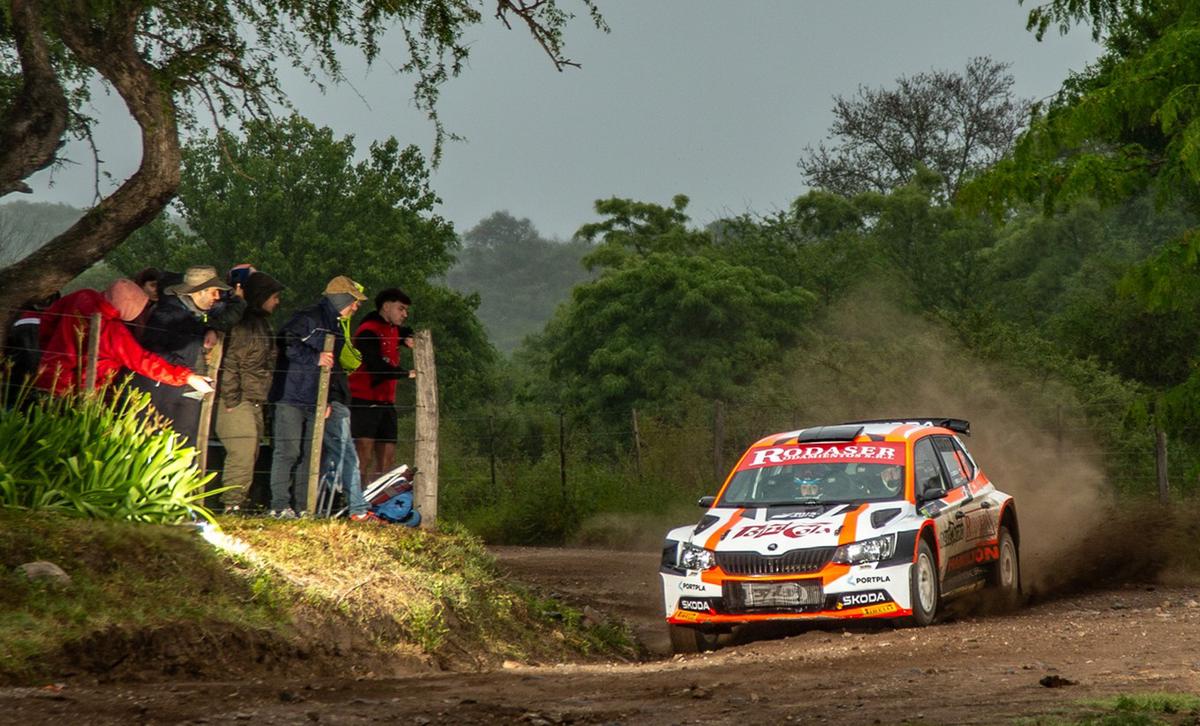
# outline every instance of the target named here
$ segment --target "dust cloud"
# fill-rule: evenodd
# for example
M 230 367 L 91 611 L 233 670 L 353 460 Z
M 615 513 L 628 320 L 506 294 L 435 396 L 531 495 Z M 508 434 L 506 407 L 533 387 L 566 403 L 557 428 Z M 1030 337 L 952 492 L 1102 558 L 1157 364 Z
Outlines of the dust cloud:
M 978 464 L 997 488 L 1014 496 L 1018 515 L 1023 591 L 1035 598 L 1121 582 L 1154 580 L 1168 563 L 1165 554 L 1180 527 L 1165 521 L 1153 504 L 1118 503 L 1106 478 L 1103 454 L 1082 421 L 1062 422 L 1062 412 L 1079 406 L 1071 389 L 1057 381 L 983 360 L 965 350 L 951 330 L 920 316 L 904 312 L 887 289 L 875 288 L 848 295 L 845 302 L 832 307 L 775 370 L 764 373 L 755 390 L 771 394 L 728 406 L 727 428 L 744 433 L 737 447 L 776 431 L 851 420 L 922 417 L 952 417 L 970 420 L 972 435 L 963 439 Z M 657 547 L 667 529 L 696 521 L 700 511 L 675 509 L 665 514 L 599 515 L 586 521 L 571 542 L 579 546 L 647 550 Z M 711 470 L 711 448 L 686 448 L 712 441 L 707 421 L 692 422 L 705 428 L 655 438 L 670 455 L 676 476 L 706 478 Z M 684 473 L 689 466 L 702 473 Z
M 996 487 L 1015 496 L 1019 524 L 1023 588 L 1027 593 L 1040 595 L 1085 584 L 1089 579 L 1117 574 L 1111 566 L 1128 552 L 1129 536 L 1137 537 L 1137 518 L 1119 517 L 1104 471 L 1101 452 L 1074 427 L 1064 432 L 1058 413 L 1075 402 L 1066 386 L 979 360 L 961 347 L 952 332 L 918 316 L 904 313 L 883 291 L 862 291 L 830 311 L 824 324 L 789 358 L 790 396 L 801 412 L 803 426 L 844 420 L 937 416 L 969 419 L 972 435 L 964 440 L 979 465 Z

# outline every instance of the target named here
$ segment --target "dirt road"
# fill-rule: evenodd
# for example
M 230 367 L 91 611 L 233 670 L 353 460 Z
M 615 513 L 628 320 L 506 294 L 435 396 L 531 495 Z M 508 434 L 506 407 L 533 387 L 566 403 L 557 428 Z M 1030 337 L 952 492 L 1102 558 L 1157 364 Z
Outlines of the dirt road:
M 0 723 L 336 723 L 388 722 L 422 724 L 767 723 L 868 724 L 878 723 L 977 724 L 1013 723 L 1019 717 L 1073 712 L 1080 700 L 1131 692 L 1196 692 L 1200 685 L 1200 588 L 1169 588 L 1138 585 L 1065 597 L 1028 607 L 1013 615 L 958 619 L 923 629 L 836 628 L 756 639 L 713 654 L 601 665 L 517 665 L 489 673 L 428 675 L 392 680 L 323 680 L 105 685 L 67 683 L 61 690 L 0 689 Z M 652 651 L 664 649 L 654 553 L 506 548 L 496 553 L 515 577 L 607 614 L 627 618 Z M 1054 677 L 1072 684 L 1051 688 L 1038 683 Z

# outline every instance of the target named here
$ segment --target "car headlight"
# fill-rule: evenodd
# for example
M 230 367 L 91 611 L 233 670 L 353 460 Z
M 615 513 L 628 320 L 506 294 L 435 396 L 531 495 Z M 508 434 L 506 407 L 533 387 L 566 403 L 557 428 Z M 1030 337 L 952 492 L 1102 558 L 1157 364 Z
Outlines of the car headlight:
M 715 557 L 712 551 L 684 542 L 682 548 L 680 559 L 680 565 L 685 568 L 691 570 L 702 570 L 709 569 L 715 566 Z
M 895 551 L 896 534 L 886 535 L 839 546 L 833 554 L 832 562 L 842 564 L 854 564 L 885 560 L 891 557 Z

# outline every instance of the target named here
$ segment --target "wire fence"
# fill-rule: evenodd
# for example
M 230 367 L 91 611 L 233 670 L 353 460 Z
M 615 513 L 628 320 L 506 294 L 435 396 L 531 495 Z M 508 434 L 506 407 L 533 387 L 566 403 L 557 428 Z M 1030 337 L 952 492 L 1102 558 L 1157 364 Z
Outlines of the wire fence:
M 441 412 L 443 458 L 449 459 L 443 475 L 443 487 L 482 493 L 478 501 L 518 487 L 534 467 L 555 469 L 565 499 L 574 491 L 572 479 L 582 470 L 604 465 L 620 485 L 632 488 L 647 480 L 665 481 L 682 492 L 715 491 L 738 456 L 751 443 L 768 434 L 832 421 L 795 403 L 771 401 L 707 402 L 682 419 L 660 419 L 631 408 L 622 423 L 587 420 L 556 407 L 523 406 L 514 410 L 478 406 Z M 1003 406 L 966 412 L 922 411 L 918 414 L 969 414 L 986 449 L 992 441 L 1018 439 L 1025 452 L 1031 449 L 1092 464 L 1101 470 L 1115 490 L 1122 492 L 1194 495 L 1200 488 L 1200 460 L 1194 442 L 1200 442 L 1200 425 L 1173 427 L 1169 433 L 1156 426 L 1152 416 L 1139 419 L 1125 402 L 1108 401 L 1077 405 L 1055 403 L 1023 408 L 1017 417 Z M 220 436 L 214 425 L 229 411 L 222 405 L 219 377 L 209 447 L 208 468 L 220 472 L 228 448 L 258 435 Z M 391 404 L 399 421 L 395 459 L 410 462 L 418 442 L 413 424 L 416 405 L 402 400 Z M 266 427 L 254 469 L 258 498 L 270 478 L 271 406 L 265 406 Z M 344 402 L 353 417 L 380 404 L 353 399 Z M 36 349 L 11 345 L 5 351 L 37 353 Z M 86 327 L 87 317 L 59 313 L 58 318 L 73 318 Z M 53 319 L 56 314 L 41 312 L 42 320 Z M 261 372 L 277 374 L 274 367 Z M 85 358 L 96 353 L 79 352 Z

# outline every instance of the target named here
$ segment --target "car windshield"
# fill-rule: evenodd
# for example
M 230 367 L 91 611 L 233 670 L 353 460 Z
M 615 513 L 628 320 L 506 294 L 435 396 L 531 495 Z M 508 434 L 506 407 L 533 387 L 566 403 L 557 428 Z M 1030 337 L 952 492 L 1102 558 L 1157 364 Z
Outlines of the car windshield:
M 761 506 L 855 502 L 900 499 L 903 495 L 904 467 L 898 463 L 903 461 L 903 444 L 866 446 L 821 444 L 811 446 L 775 447 L 753 450 L 745 457 L 718 501 L 718 506 Z

